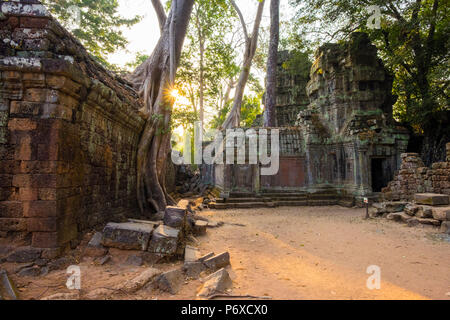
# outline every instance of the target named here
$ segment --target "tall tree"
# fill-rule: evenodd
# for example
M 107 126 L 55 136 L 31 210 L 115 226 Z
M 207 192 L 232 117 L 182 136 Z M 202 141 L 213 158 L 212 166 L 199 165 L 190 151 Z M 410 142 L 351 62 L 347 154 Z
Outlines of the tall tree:
M 167 159 L 171 148 L 170 141 L 171 134 L 170 127 L 174 99 L 171 93 L 174 88 L 176 70 L 180 62 L 181 53 L 193 6 L 195 0 L 172 0 L 170 11 L 167 17 L 159 0 L 151 0 L 157 13 L 161 31 L 161 36 L 150 58 L 137 68 L 131 77 L 134 85 L 143 99 L 145 104 L 143 112 L 147 119 L 140 141 L 137 154 L 137 196 L 140 209 L 143 214 L 163 211 L 168 204 L 175 204 L 168 194 L 165 187 L 165 171 Z
M 280 23 L 279 14 L 279 8 L 280 4 L 279 0 L 271 0 L 270 12 L 271 18 L 270 34 L 269 53 L 267 63 L 266 91 L 265 108 L 265 113 L 264 126 L 269 127 L 276 127 L 276 116 L 275 114 L 276 98 L 277 71 L 279 38 L 279 27 Z
M 70 27 L 71 31 L 75 37 L 79 39 L 84 46 L 99 62 L 108 67 L 114 67 L 105 60 L 107 55 L 125 47 L 128 43 L 121 30 L 122 27 L 129 27 L 140 21 L 142 17 L 136 16 L 130 19 L 126 19 L 120 16 L 118 12 L 119 4 L 117 0 L 45 0 L 41 1 L 46 5 L 50 12 L 60 21 Z
M 236 89 L 232 108 L 228 117 L 223 124 L 222 128 L 240 127 L 241 109 L 242 103 L 246 85 L 248 81 L 252 64 L 252 62 L 256 52 L 258 41 L 259 30 L 262 18 L 264 8 L 265 0 L 259 0 L 257 12 L 253 28 L 252 34 L 248 35 L 247 26 L 241 11 L 234 0 L 230 0 L 239 17 L 243 30 L 245 41 L 245 48 L 242 69 Z
M 202 124 L 204 123 L 205 115 L 205 107 L 214 105 L 217 101 L 217 96 L 223 91 L 224 83 L 228 83 L 228 78 L 234 76 L 236 67 L 234 62 L 235 56 L 235 52 L 233 46 L 234 37 L 228 37 L 232 30 L 233 26 L 234 10 L 228 5 L 227 0 L 196 0 L 193 8 L 192 19 L 186 38 L 188 40 L 183 53 L 179 70 L 177 74 L 177 85 L 182 92 L 190 101 Z

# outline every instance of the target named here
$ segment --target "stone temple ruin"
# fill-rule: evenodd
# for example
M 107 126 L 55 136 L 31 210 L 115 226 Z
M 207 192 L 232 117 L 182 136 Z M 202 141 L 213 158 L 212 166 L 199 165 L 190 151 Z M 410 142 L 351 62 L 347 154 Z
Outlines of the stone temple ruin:
M 392 106 L 395 101 L 392 96 L 392 79 L 378 57 L 376 48 L 370 42 L 365 33 L 354 33 L 348 42 L 340 44 L 325 44 L 317 50 L 309 79 L 301 79 L 294 72 L 279 72 L 277 92 L 277 119 L 280 131 L 280 170 L 276 176 L 261 176 L 259 165 L 215 165 L 213 182 L 224 191 L 224 198 L 249 197 L 254 205 L 314 205 L 339 203 L 352 206 L 356 202 L 361 202 L 363 197 L 371 197 L 388 185 L 401 163 L 401 154 L 407 150 L 409 135 L 405 129 L 396 125 L 392 117 Z M 216 208 L 237 207 L 228 201 L 221 199 Z M 283 52 L 280 63 L 280 70 L 287 55 Z M 295 111 L 296 119 L 292 116 Z
M 145 121 L 138 115 L 143 103 L 128 82 L 101 67 L 74 37 L 53 19 L 38 0 L 0 1 L 0 192 L 0 238 L 38 251 L 24 251 L 29 257 L 51 259 L 59 256 L 65 249 L 77 247 L 83 234 L 113 221 L 121 222 L 139 217 L 136 198 L 136 150 Z M 349 206 L 361 203 L 362 197 L 375 197 L 383 189 L 386 199 L 401 201 L 403 196 L 414 197 L 415 193 L 429 192 L 450 194 L 448 163 L 437 164 L 427 169 L 411 155 L 403 157 L 409 167 L 402 166 L 402 155 L 407 150 L 408 135 L 406 130 L 396 125 L 392 118 L 391 78 L 377 56 L 376 50 L 363 33 L 354 33 L 348 42 L 340 44 L 327 44 L 319 48 L 309 76 L 295 70 L 285 70 L 285 63 L 290 54 L 286 52 L 281 54 L 277 92 L 277 123 L 280 130 L 280 172 L 274 176 L 261 176 L 261 165 L 202 165 L 203 180 L 221 190 L 223 196 L 209 204 L 210 208 L 249 207 L 287 205 L 327 205 L 338 204 Z M 170 224 L 161 224 L 156 234 L 170 234 Z M 186 190 L 202 189 L 198 176 L 193 178 L 197 188 L 186 186 Z M 116 225 L 110 223 L 112 244 L 116 235 Z M 171 173 L 171 182 L 166 186 L 175 188 L 175 177 Z M 152 248 L 150 237 L 144 245 Z M 200 223 L 192 228 L 206 228 Z M 178 236 L 174 236 L 173 243 L 179 243 Z

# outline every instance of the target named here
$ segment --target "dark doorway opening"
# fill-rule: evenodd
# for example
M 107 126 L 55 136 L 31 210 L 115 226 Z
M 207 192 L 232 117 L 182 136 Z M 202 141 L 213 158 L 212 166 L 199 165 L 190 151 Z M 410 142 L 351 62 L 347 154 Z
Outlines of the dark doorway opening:
M 381 192 L 382 188 L 386 187 L 388 182 L 386 178 L 387 175 L 385 171 L 385 163 L 386 159 L 378 158 L 372 158 L 371 169 L 372 167 L 372 191 L 375 192 Z

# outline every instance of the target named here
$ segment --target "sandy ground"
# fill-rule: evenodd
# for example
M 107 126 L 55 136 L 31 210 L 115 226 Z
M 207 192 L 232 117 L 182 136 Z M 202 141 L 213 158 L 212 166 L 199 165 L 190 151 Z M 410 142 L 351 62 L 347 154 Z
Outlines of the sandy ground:
M 450 242 L 437 237 L 437 230 L 430 227 L 408 227 L 403 224 L 385 220 L 363 220 L 364 210 L 333 207 L 314 207 L 212 211 L 202 211 L 202 215 L 214 221 L 223 221 L 226 225 L 215 229 L 208 229 L 208 235 L 198 238 L 201 253 L 230 251 L 232 265 L 230 272 L 234 283 L 233 294 L 242 295 L 266 296 L 279 299 L 450 299 Z M 123 252 L 113 251 L 113 262 L 106 266 L 95 266 L 91 260 L 81 260 L 83 294 L 98 288 L 110 288 L 142 272 L 146 267 L 132 267 L 122 264 L 126 258 Z M 23 299 L 37 299 L 59 292 L 70 292 L 64 287 L 67 277 L 64 271 L 56 271 L 42 278 L 32 279 L 12 277 L 17 282 Z M 184 285 L 178 295 L 174 296 L 152 290 L 142 290 L 133 296 L 112 290 L 112 299 L 195 299 L 201 281 L 189 281 Z M 381 267 L 381 290 L 369 290 L 365 284 L 370 275 L 365 272 L 371 264 Z M 165 270 L 179 267 L 182 263 L 160 265 Z

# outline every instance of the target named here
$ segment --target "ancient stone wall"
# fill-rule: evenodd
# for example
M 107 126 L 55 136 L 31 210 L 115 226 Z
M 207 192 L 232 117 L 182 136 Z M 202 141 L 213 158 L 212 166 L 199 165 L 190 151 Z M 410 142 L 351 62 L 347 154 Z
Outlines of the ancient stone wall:
M 392 179 L 401 162 L 401 154 L 406 151 L 409 138 L 407 130 L 397 125 L 392 116 L 392 78 L 377 55 L 377 50 L 365 33 L 358 32 L 351 35 L 348 41 L 337 44 L 325 44 L 316 50 L 315 61 L 310 70 L 309 81 L 305 89 L 304 78 L 296 78 L 295 74 L 302 75 L 301 69 L 304 64 L 299 60 L 297 72 L 285 70 L 280 73 L 277 91 L 277 116 L 282 115 L 284 120 L 278 122 L 280 133 L 280 172 L 274 176 L 264 177 L 260 175 L 260 168 L 248 165 L 228 165 L 215 171 L 224 177 L 221 186 L 225 192 L 233 192 L 258 193 L 266 191 L 290 191 L 339 193 L 347 197 L 354 197 L 359 204 L 366 197 L 375 197 Z M 291 108 L 298 108 L 297 120 L 293 127 Z M 305 92 L 307 92 L 310 103 L 305 105 Z
M 447 162 L 442 162 L 434 163 L 431 168 L 426 167 L 418 154 L 414 153 L 402 154 L 402 164 L 400 170 L 396 173 L 393 181 L 391 181 L 387 187 L 383 189 L 383 196 L 385 200 L 398 201 L 411 201 L 416 193 L 428 193 L 445 194 L 450 195 L 450 143 L 447 143 Z
M 11 2 L 0 1 L 2 15 L 0 19 L 0 73 L 1 77 L 0 92 L 0 230 L 3 236 L 16 232 L 32 235 L 30 244 L 35 247 L 59 250 L 77 239 L 79 233 L 115 217 L 136 212 L 135 183 L 135 157 L 138 141 L 144 122 L 137 113 L 142 104 L 137 95 L 125 81 L 108 72 L 93 60 L 79 42 L 55 21 L 38 1 L 27 0 Z

